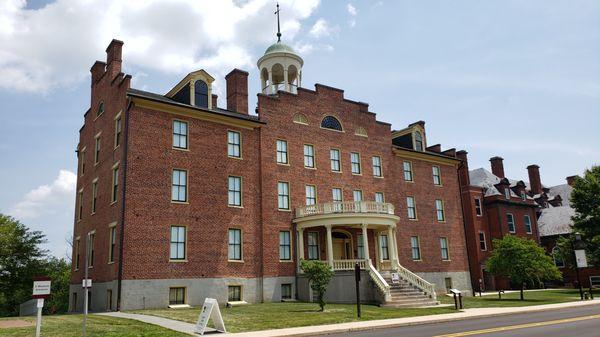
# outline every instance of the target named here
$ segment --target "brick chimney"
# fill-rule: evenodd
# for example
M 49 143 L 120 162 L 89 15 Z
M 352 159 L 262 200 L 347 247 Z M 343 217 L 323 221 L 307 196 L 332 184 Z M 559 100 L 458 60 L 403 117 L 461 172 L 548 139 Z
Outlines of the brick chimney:
M 119 40 L 113 39 L 108 46 L 106 50 L 107 56 L 107 70 L 110 81 L 121 72 L 122 58 L 122 50 L 123 42 Z
M 235 69 L 225 76 L 226 82 L 227 110 L 229 110 L 244 114 L 248 114 L 248 72 L 239 69 Z
M 492 173 L 501 179 L 505 177 L 503 165 L 503 158 L 498 156 L 497 156 L 490 158 L 491 166 Z
M 212 108 L 215 109 L 217 108 L 218 96 L 219 95 L 213 94 L 212 95 Z
M 530 190 L 534 195 L 539 194 L 542 192 L 542 186 L 539 171 L 539 166 L 534 164 L 527 167 L 529 178 Z
M 461 150 L 456 152 L 456 156 L 461 162 L 460 166 L 459 167 L 459 177 L 460 185 L 463 186 L 468 186 L 470 185 L 470 181 L 468 163 L 468 158 L 467 156 L 468 152 L 464 150 Z
M 573 186 L 574 183 L 576 178 L 579 176 L 576 175 L 572 175 L 574 176 L 570 176 L 566 177 L 567 184 L 570 186 Z

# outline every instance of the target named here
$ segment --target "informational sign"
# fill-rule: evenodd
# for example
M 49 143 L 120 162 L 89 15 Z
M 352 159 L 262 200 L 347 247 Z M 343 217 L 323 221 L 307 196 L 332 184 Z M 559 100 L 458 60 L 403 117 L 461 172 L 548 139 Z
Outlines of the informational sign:
M 214 325 L 216 330 L 220 332 L 226 333 L 225 325 L 224 324 L 217 301 L 212 298 L 206 298 L 201 311 L 196 325 L 195 332 L 196 333 L 203 335 L 206 329 L 209 319 L 212 319 Z
M 91 288 L 92 286 L 92 279 L 83 279 L 82 282 L 82 287 L 84 288 L 88 287 L 86 288 Z
M 586 255 L 585 250 L 575 250 L 576 263 L 578 268 L 584 268 L 588 267 Z
M 461 294 L 461 291 L 457 289 L 449 289 L 449 291 L 453 294 L 457 295 Z
M 400 282 L 400 278 L 398 273 L 392 273 L 391 276 L 391 280 L 393 284 L 396 284 Z
M 51 281 L 49 280 L 42 280 L 38 281 L 34 281 L 33 286 L 33 292 L 32 297 L 35 298 L 44 298 L 49 296 L 50 295 L 51 287 Z

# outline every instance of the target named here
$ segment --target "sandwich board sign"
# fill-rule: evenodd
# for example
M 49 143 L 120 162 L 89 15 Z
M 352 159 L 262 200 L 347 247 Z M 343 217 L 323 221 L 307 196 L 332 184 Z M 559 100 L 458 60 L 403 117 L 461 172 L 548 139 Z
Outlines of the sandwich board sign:
M 397 273 L 392 273 L 391 276 L 391 282 L 394 284 L 396 284 L 400 282 L 399 274 Z
M 207 325 L 209 319 L 212 319 L 214 325 L 216 330 L 219 332 L 227 333 L 225 327 L 220 311 L 217 300 L 212 298 L 206 298 L 199 316 L 194 332 L 203 335 L 206 329 Z

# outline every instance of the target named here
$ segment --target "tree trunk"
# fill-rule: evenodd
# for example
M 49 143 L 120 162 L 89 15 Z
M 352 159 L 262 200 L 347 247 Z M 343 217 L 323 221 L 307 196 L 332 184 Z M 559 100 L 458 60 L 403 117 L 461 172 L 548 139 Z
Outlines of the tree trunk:
M 524 283 L 521 283 L 520 294 L 520 300 L 524 300 Z

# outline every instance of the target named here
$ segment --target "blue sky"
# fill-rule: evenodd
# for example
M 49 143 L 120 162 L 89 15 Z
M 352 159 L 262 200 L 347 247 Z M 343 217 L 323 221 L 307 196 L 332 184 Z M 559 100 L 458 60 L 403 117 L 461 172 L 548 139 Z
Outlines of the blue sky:
M 505 171 L 511 178 L 527 180 L 526 165 L 539 164 L 544 185 L 562 184 L 566 176 L 577 174 L 594 164 L 600 164 L 600 3 L 596 1 L 349 1 L 281 0 L 283 41 L 295 47 L 304 59 L 303 86 L 310 88 L 317 82 L 344 89 L 346 98 L 367 102 L 379 118 L 399 129 L 416 120 L 425 120 L 429 144 L 441 143 L 443 148 L 467 149 L 471 168 L 489 167 L 489 158 L 498 154 L 505 158 Z M 216 87 L 223 107 L 223 76 L 235 66 L 250 71 L 250 106 L 255 107 L 259 82 L 255 62 L 275 38 L 274 1 L 157 1 L 143 2 L 99 1 L 35 1 L 7 0 L 0 4 L 0 200 L 0 212 L 16 216 L 33 229 L 43 230 L 49 238 L 48 249 L 58 256 L 65 253 L 73 222 L 76 160 L 75 150 L 84 111 L 89 107 L 89 68 L 96 59 L 105 59 L 104 49 L 112 37 L 124 40 L 124 67 L 133 77 L 133 87 L 163 94 L 189 72 L 203 67 L 217 78 Z

